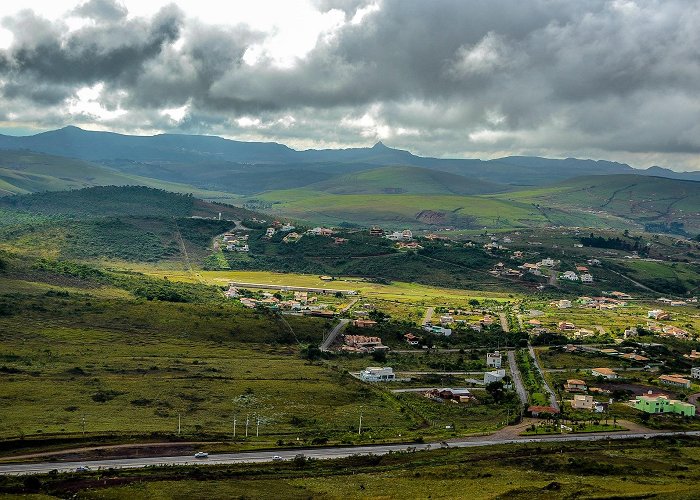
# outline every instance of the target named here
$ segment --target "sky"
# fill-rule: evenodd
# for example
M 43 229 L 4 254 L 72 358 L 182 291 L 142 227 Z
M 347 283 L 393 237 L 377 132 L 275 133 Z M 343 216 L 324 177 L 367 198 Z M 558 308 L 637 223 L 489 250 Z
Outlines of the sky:
M 277 141 L 296 149 L 370 146 L 378 141 L 425 156 L 482 158 L 516 155 L 610 159 L 641 167 L 659 165 L 680 170 L 700 170 L 700 2 L 688 0 L 566 0 L 240 0 L 224 2 L 211 0 L 82 0 L 27 0 L 0 3 L 0 133 L 23 135 L 73 125 L 88 129 L 143 135 L 162 133 L 210 134 L 240 140 Z

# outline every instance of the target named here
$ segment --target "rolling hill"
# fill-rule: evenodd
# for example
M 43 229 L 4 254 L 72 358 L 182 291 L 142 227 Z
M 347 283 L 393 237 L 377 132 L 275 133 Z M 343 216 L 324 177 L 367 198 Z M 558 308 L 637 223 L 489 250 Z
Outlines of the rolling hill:
M 638 228 L 645 227 L 654 232 L 678 232 L 680 223 L 686 231 L 694 233 L 700 231 L 700 182 L 639 175 L 607 175 L 576 178 L 545 188 L 513 192 L 495 196 L 500 200 L 518 203 L 526 202 L 537 206 L 545 213 L 547 209 L 565 210 L 574 214 L 583 213 L 612 216 L 625 219 Z M 676 230 L 672 230 L 672 225 L 676 225 Z
M 507 186 L 477 179 L 471 179 L 460 175 L 418 167 L 406 166 L 387 166 L 332 178 L 328 180 L 310 185 L 306 188 L 334 194 L 452 194 L 463 195 L 493 193 L 507 190 Z

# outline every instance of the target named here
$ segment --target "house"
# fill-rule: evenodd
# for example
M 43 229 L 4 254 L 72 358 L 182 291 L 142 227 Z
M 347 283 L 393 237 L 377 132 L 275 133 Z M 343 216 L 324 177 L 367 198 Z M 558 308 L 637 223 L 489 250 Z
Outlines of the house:
M 620 300 L 629 300 L 633 298 L 629 295 L 625 293 L 617 291 L 614 291 L 610 293 L 610 295 Z
M 359 373 L 359 377 L 362 381 L 369 382 L 376 382 L 395 381 L 395 375 L 392 367 L 369 367 Z
M 271 227 L 270 227 L 266 229 L 266 237 L 271 238 L 276 232 L 275 228 Z
M 487 353 L 486 365 L 491 368 L 501 368 L 502 364 L 502 354 L 498 351 L 491 353 Z
M 370 236 L 373 236 L 380 237 L 384 235 L 384 231 L 381 227 L 377 226 L 372 226 L 369 232 Z
M 502 381 L 505 378 L 506 374 L 505 368 L 487 372 L 484 373 L 484 385 L 488 385 L 489 383 Z
M 573 330 L 576 328 L 574 324 L 570 322 L 562 321 L 558 323 L 558 329 L 562 331 Z
M 689 336 L 687 331 L 678 327 L 671 325 L 667 325 L 662 327 L 663 334 L 679 338 L 688 338 Z
M 591 374 L 596 377 L 601 377 L 607 379 L 618 379 L 618 374 L 610 368 L 601 367 L 603 368 L 597 368 L 591 369 Z
M 691 368 L 691 377 L 695 379 L 700 379 L 700 367 L 695 367 Z
M 664 395 L 653 396 L 651 393 L 647 395 L 637 396 L 633 405 L 635 409 L 648 413 L 654 414 L 659 413 L 673 413 L 691 417 L 695 416 L 696 409 L 693 404 L 670 399 Z
M 555 265 L 555 261 L 553 259 L 549 258 L 544 258 L 546 259 L 542 259 L 539 263 L 540 266 L 551 267 Z
M 623 332 L 624 339 L 626 339 L 639 336 L 638 335 L 638 331 L 636 327 L 630 327 Z
M 239 297 L 238 289 L 231 285 L 229 285 L 229 289 L 225 292 L 226 297 L 229 298 L 235 298 Z
M 691 381 L 678 375 L 663 375 L 658 378 L 659 382 L 665 385 L 669 385 L 677 387 L 690 388 L 690 383 L 691 385 Z
M 306 233 L 310 235 L 319 236 L 326 236 L 328 237 L 333 235 L 334 231 L 328 228 L 322 227 L 314 227 L 316 228 L 309 229 Z
M 418 345 L 419 343 L 420 338 L 412 333 L 408 333 L 403 336 L 406 341 L 409 345 Z
M 587 385 L 584 380 L 576 379 L 568 379 L 564 387 L 566 391 L 571 392 L 583 392 L 587 390 Z
M 448 314 L 440 316 L 440 322 L 443 326 L 454 323 L 454 319 L 452 315 Z
M 577 267 L 576 265 L 576 271 L 579 272 L 588 272 L 589 270 L 586 266 L 582 266 L 578 265 Z
M 620 356 L 621 358 L 626 359 L 630 361 L 645 362 L 650 360 L 646 357 L 635 353 L 625 353 Z
M 296 227 L 288 223 L 281 225 L 280 230 L 282 232 L 288 232 L 294 229 Z
M 452 334 L 452 330 L 448 328 L 446 328 L 439 326 L 430 325 L 426 325 L 422 328 L 427 332 L 432 333 L 436 335 L 449 336 Z
M 670 318 L 670 314 L 660 309 L 655 309 L 647 312 L 647 317 L 656 320 L 669 320 Z
M 296 232 L 292 232 L 284 236 L 282 241 L 285 243 L 294 243 L 300 240 L 302 236 Z
M 589 273 L 584 273 L 580 275 L 580 281 L 583 283 L 593 283 L 593 276 Z
M 397 243 L 397 248 L 400 249 L 418 250 L 423 249 L 423 246 L 414 241 L 407 242 L 401 241 Z
M 682 356 L 692 361 L 696 361 L 700 360 L 700 353 L 696 350 L 692 350 L 690 354 L 686 354 Z
M 341 350 L 352 352 L 372 352 L 380 350 L 388 350 L 388 348 L 382 344 L 381 338 L 377 337 L 371 337 L 360 335 L 344 335 L 344 345 Z
M 593 396 L 587 395 L 575 395 L 573 399 L 570 401 L 572 409 L 586 410 L 590 411 L 594 410 L 595 402 Z
M 413 235 L 411 230 L 406 229 L 404 230 L 403 230 L 401 234 L 403 239 L 405 240 L 409 240 L 413 239 Z
M 432 389 L 424 393 L 425 397 L 439 401 L 452 401 L 458 403 L 470 402 L 473 398 L 469 390 L 465 389 L 439 388 L 441 389 Z
M 567 271 L 562 274 L 562 279 L 566 279 L 572 281 L 578 281 L 579 279 L 578 275 L 575 272 L 571 271 Z
M 377 322 L 372 320 L 366 319 L 356 319 L 358 320 L 353 320 L 353 326 L 360 328 L 371 328 L 377 325 Z
M 561 413 L 559 410 L 553 407 L 549 406 L 538 406 L 529 406 L 527 410 L 533 417 L 537 417 L 541 415 L 553 415 Z
M 572 308 L 572 304 L 570 300 L 564 299 L 560 300 L 556 302 L 556 307 L 560 309 Z
M 335 245 L 339 245 L 347 243 L 349 240 L 346 238 L 338 237 L 334 237 L 333 242 Z

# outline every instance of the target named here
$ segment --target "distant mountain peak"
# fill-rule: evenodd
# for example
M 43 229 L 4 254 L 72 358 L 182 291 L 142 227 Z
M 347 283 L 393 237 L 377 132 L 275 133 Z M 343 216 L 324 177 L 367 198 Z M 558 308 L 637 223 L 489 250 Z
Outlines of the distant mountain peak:
M 379 141 L 371 148 L 375 150 L 384 149 L 389 149 L 382 141 Z

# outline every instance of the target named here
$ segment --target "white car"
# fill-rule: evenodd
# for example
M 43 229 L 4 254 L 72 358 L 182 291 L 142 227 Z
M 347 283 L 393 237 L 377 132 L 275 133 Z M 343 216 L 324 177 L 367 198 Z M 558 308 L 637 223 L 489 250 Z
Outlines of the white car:
M 272 460 L 275 461 L 281 461 L 284 459 L 280 456 L 278 455 L 274 455 L 276 456 L 273 456 Z
M 194 457 L 197 458 L 201 459 L 208 458 L 208 453 L 199 451 L 201 452 L 194 453 Z
M 92 470 L 87 466 L 79 466 L 76 468 L 76 472 L 86 472 Z

